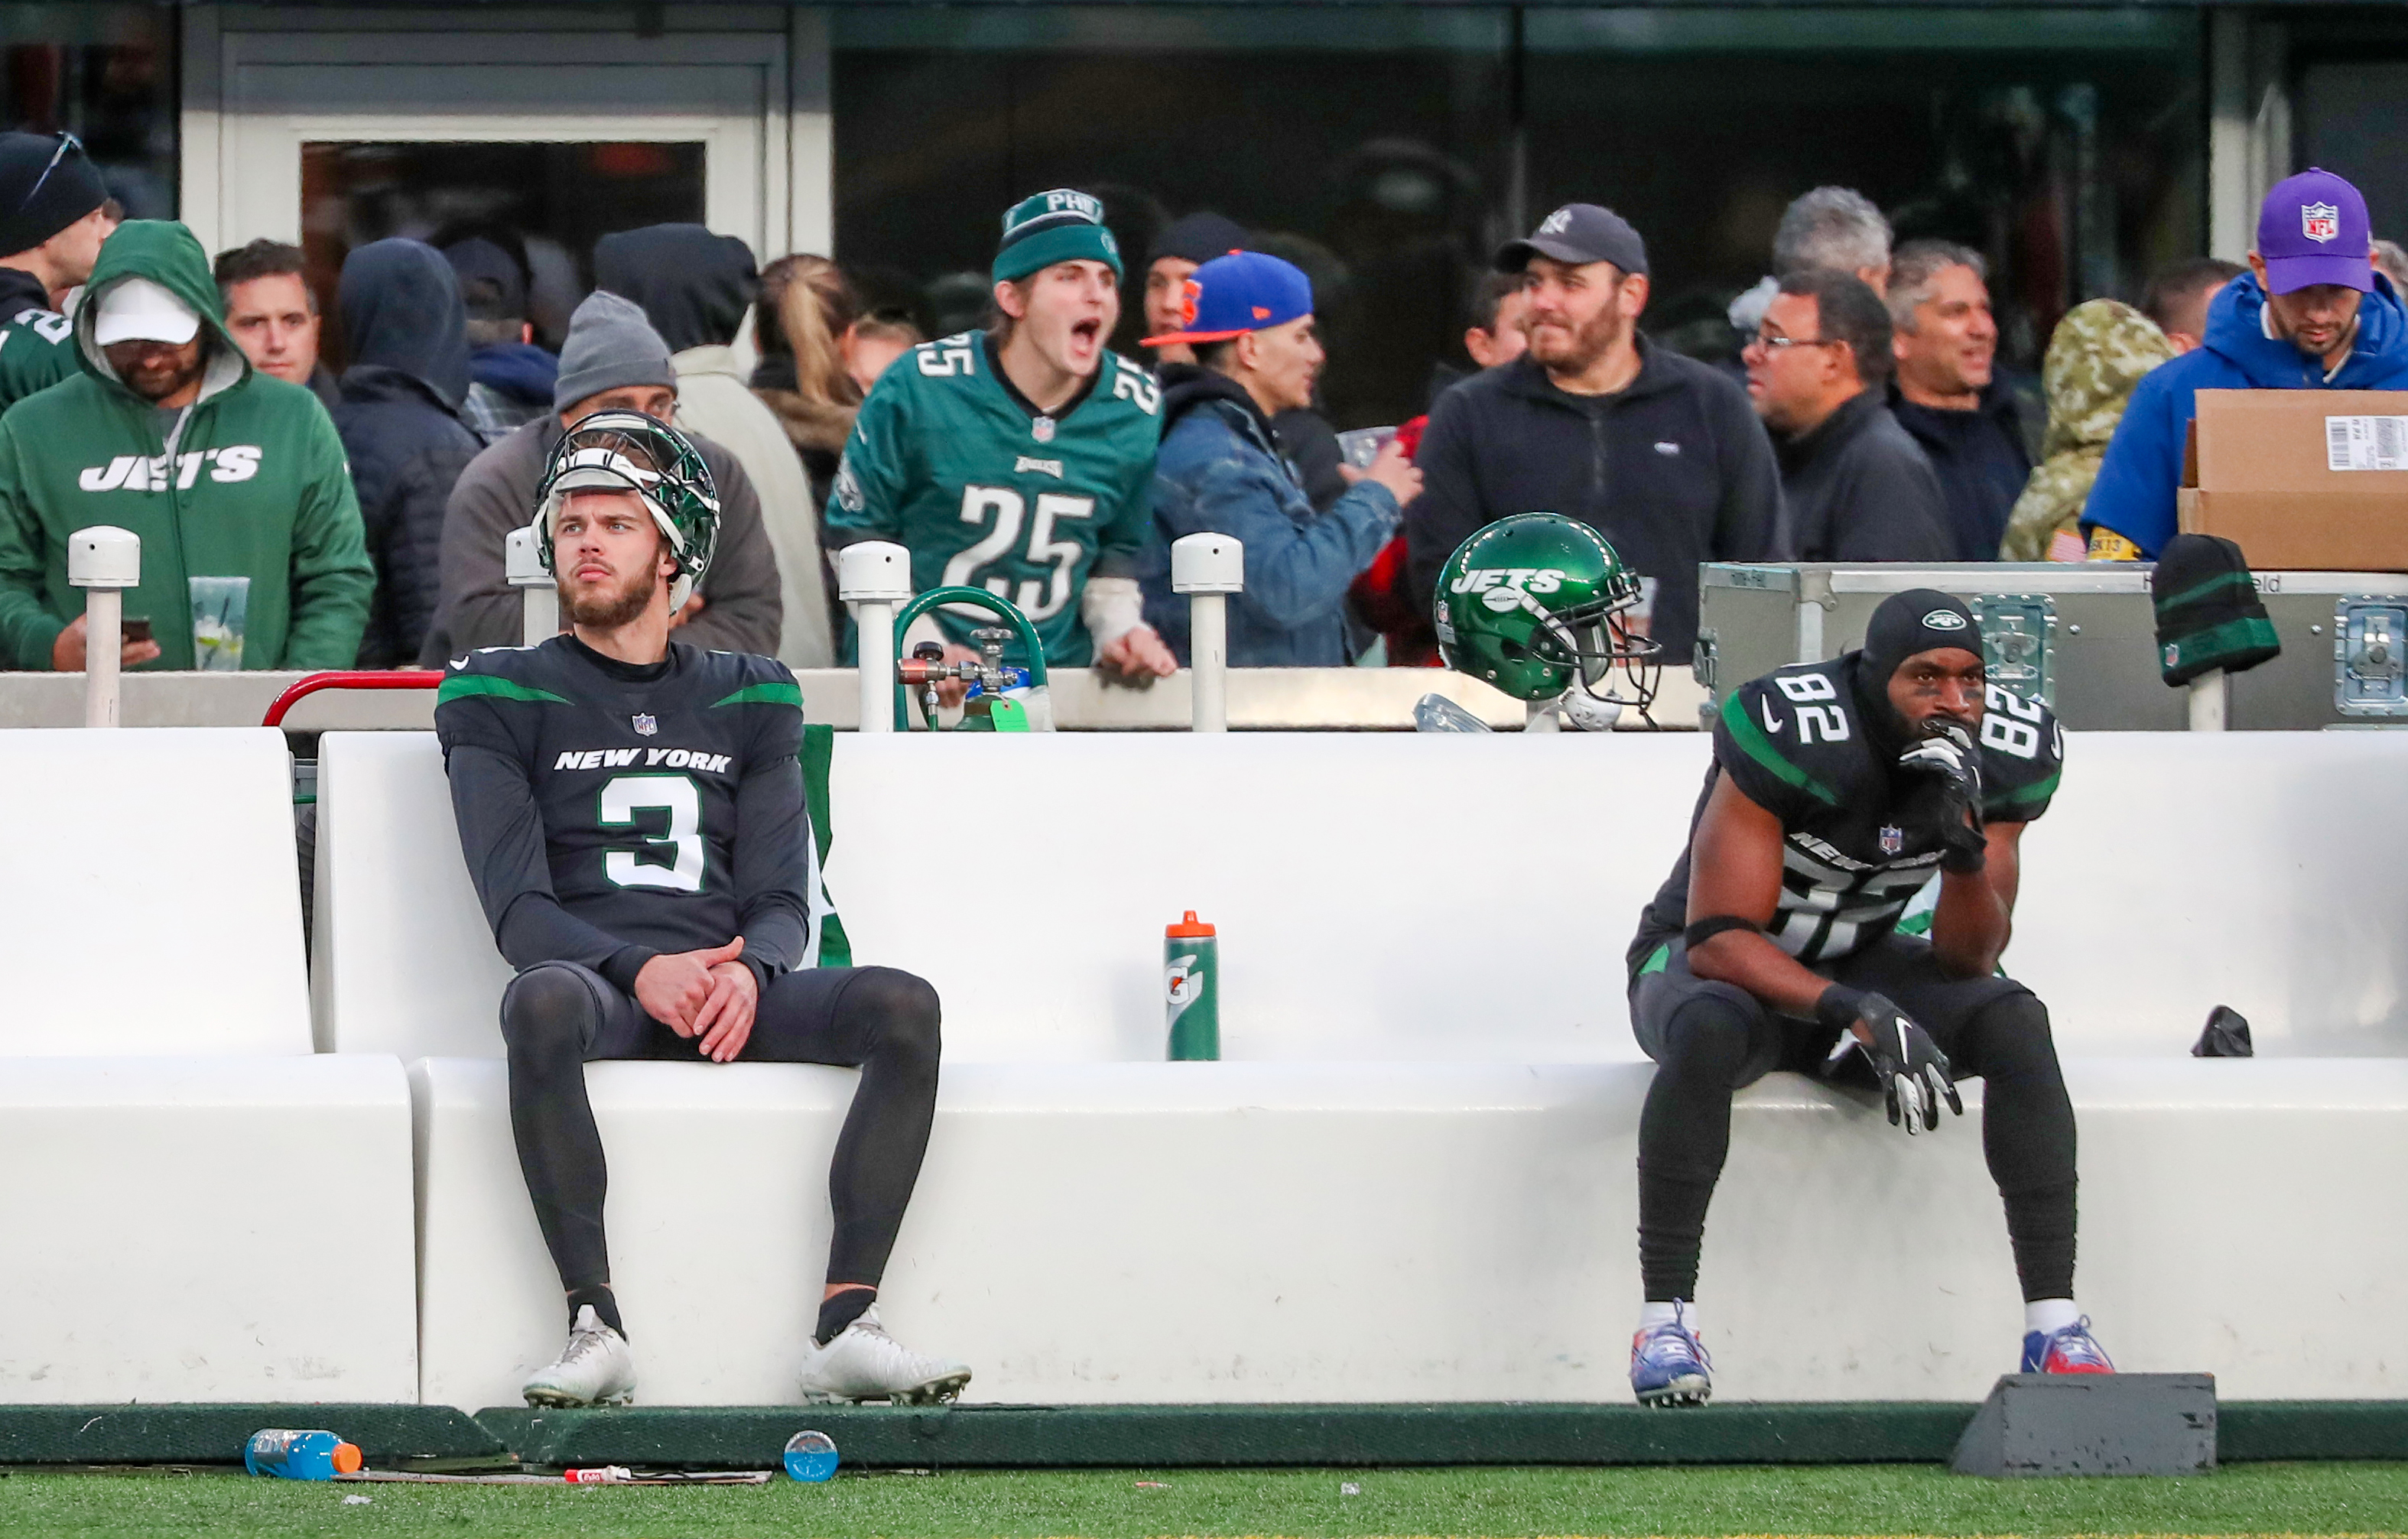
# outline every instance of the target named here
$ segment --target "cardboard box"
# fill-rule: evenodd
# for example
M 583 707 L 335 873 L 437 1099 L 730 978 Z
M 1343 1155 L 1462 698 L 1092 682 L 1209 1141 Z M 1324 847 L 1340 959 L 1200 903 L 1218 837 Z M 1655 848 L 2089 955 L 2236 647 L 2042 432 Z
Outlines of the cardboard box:
M 2199 391 L 2178 503 L 2179 529 L 2234 539 L 2255 569 L 2408 571 L 2408 392 L 2345 392 L 2316 390 Z

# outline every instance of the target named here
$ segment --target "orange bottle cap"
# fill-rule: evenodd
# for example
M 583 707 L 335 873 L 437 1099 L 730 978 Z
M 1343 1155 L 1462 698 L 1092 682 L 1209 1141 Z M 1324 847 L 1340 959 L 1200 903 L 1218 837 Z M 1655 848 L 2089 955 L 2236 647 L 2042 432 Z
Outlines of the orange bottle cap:
M 347 1442 L 339 1442 L 332 1453 L 332 1464 L 337 1472 L 347 1475 L 358 1472 L 362 1468 L 363 1458 L 359 1447 Z
M 1217 933 L 1212 925 L 1198 921 L 1196 910 L 1187 910 L 1182 922 L 1166 927 L 1166 938 L 1213 937 Z

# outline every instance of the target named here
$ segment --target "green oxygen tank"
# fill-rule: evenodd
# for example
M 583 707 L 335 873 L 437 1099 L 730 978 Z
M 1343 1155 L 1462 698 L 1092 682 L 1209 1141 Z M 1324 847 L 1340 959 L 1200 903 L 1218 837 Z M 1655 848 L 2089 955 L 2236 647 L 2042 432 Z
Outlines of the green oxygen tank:
M 1199 921 L 1195 911 L 1188 910 L 1181 922 L 1166 927 L 1165 978 L 1168 1060 L 1173 1061 L 1217 1061 L 1220 1057 L 1218 1019 L 1219 983 L 1215 927 Z

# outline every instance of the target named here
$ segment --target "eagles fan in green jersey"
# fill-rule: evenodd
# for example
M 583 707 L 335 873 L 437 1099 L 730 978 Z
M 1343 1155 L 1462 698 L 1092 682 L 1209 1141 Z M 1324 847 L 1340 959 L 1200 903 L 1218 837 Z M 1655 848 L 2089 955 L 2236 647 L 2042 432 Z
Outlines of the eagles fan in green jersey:
M 102 245 L 119 221 L 98 171 L 73 133 L 0 135 L 0 410 L 42 389 L 78 374 L 79 367 L 70 322 L 60 311 L 69 292 L 89 280 Z
M 572 424 L 552 454 L 535 518 L 539 554 L 555 575 L 570 632 L 533 648 L 478 650 L 452 663 L 435 711 L 465 858 L 500 950 L 518 971 L 501 1004 L 512 1125 L 524 1180 L 567 1299 L 567 1347 L 523 1387 L 533 1405 L 586 1405 L 631 1400 L 637 1374 L 610 1280 L 604 1230 L 606 1167 L 582 1067 L 601 1059 L 828 1063 L 860 1067 L 861 1080 L 837 1144 L 829 1182 L 835 1226 L 824 1289 L 799 1386 L 804 1399 L 950 1400 L 971 1377 L 968 1367 L 906 1349 L 882 1329 L 874 1300 L 929 1137 L 939 1072 L 939 1001 L 925 981 L 891 968 L 815 967 L 825 910 L 800 767 L 801 694 L 790 671 L 775 660 L 671 642 L 670 619 L 710 568 L 720 507 L 707 464 L 682 435 L 640 412 L 607 410 Z
M 1150 491 L 1160 414 L 1159 387 L 1141 366 L 1105 349 L 1119 314 L 1120 253 L 1094 196 L 1059 189 L 1025 199 L 1006 213 L 1002 244 L 992 268 L 997 328 L 924 343 L 885 370 L 860 410 L 824 513 L 829 548 L 869 539 L 895 541 L 910 550 L 914 587 L 972 585 L 1009 599 L 1030 618 L 1050 665 L 1084 666 L 1094 662 L 1125 677 L 1168 677 L 1178 666 L 1168 646 L 1142 620 L 1136 563 L 1151 528 Z M 970 631 L 993 620 L 966 605 L 933 617 L 950 660 L 968 660 Z
M 1723 703 L 1689 847 L 1643 916 L 1630 952 L 1633 1031 L 1657 1067 L 1639 1124 L 1640 1249 L 1645 1301 L 1630 1360 L 1633 1389 L 1642 1404 L 1698 1404 L 1712 1389 L 1694 1304 L 1704 1219 L 1727 1155 L 1732 1092 L 1778 1068 L 1879 1089 L 1891 1124 L 1913 1135 L 1938 1132 L 1942 1105 L 1962 1116 L 1955 1076 L 1984 1078 L 1983 1150 L 2000 1192 L 2026 1306 L 2022 1373 L 2112 1373 L 2074 1300 L 2076 1130 L 2044 1006 L 2027 988 L 1995 970 L 2009 939 L 2025 827 L 2044 813 L 2060 779 L 2062 735 L 2047 706 L 1986 684 L 1977 625 L 1962 602 L 1919 589 L 1887 598 L 1871 616 L 1863 648 L 1827 663 L 1790 666 L 1731 691 Z M 1896 933 L 1901 911 L 1937 874 L 1941 892 L 1928 939 Z

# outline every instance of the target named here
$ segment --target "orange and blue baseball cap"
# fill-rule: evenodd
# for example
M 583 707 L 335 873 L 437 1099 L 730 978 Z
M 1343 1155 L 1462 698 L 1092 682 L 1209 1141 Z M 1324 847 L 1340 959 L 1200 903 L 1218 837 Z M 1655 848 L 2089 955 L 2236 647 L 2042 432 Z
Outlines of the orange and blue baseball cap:
M 1208 343 L 1227 340 L 1246 333 L 1276 327 L 1312 314 L 1313 306 L 1311 279 L 1294 264 L 1264 252 L 1234 251 L 1199 265 L 1185 281 L 1180 330 L 1141 339 L 1140 346 L 1154 347 L 1168 343 Z

